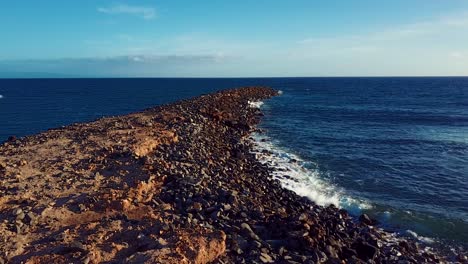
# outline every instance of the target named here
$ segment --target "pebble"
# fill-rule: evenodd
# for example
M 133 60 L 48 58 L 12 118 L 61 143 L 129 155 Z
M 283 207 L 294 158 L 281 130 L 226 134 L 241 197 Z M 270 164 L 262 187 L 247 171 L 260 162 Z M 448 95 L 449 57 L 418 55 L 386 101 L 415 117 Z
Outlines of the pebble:
M 89 264 L 91 260 L 92 259 L 88 256 L 84 259 L 83 260 L 83 264 Z
M 14 215 L 18 215 L 24 212 L 23 211 L 21 208 L 18 208 L 13 211 Z
M 273 263 L 273 259 L 269 255 L 265 253 L 261 253 L 260 258 L 260 260 L 264 263 Z
M 299 216 L 298 220 L 303 222 L 307 221 L 308 218 L 307 214 L 303 213 Z
M 22 220 L 26 217 L 25 216 L 24 212 L 22 212 L 18 214 L 17 213 L 16 220 Z

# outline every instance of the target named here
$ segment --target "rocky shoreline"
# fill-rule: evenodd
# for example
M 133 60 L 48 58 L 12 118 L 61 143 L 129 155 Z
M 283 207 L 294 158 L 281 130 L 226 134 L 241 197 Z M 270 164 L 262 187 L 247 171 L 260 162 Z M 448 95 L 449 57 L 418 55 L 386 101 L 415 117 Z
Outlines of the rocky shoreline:
M 247 87 L 231 90 L 227 90 L 123 116 L 104 118 L 90 123 L 76 124 L 21 139 L 11 138 L 0 147 L 0 263 L 423 263 L 445 262 L 443 258 L 419 248 L 416 242 L 399 239 L 373 226 L 374 222 L 364 215 L 357 222 L 345 211 L 332 206 L 324 208 L 281 187 L 280 183 L 270 176 L 271 169 L 257 160 L 249 136 L 261 118 L 261 112 L 250 104 L 277 95 L 276 91 L 263 87 Z

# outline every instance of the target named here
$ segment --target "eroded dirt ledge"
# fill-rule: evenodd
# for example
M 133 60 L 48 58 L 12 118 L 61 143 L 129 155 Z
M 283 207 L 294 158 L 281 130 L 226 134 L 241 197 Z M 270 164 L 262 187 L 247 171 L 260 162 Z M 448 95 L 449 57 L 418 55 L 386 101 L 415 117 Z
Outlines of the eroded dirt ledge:
M 438 261 L 433 254 L 420 252 L 416 243 L 403 241 L 395 242 L 391 235 L 373 228 L 371 222 L 354 222 L 345 211 L 332 207 L 324 208 L 281 187 L 279 182 L 270 178 L 268 168 L 260 163 L 251 152 L 251 143 L 247 137 L 262 116 L 259 110 L 249 107 L 249 101 L 263 100 L 275 95 L 277 91 L 262 87 L 248 87 L 215 93 L 123 116 L 105 118 L 89 123 L 77 124 L 20 139 L 11 139 L 0 146 L 0 262 L 17 263 L 271 263 L 330 263 L 393 262 L 404 261 L 416 263 Z

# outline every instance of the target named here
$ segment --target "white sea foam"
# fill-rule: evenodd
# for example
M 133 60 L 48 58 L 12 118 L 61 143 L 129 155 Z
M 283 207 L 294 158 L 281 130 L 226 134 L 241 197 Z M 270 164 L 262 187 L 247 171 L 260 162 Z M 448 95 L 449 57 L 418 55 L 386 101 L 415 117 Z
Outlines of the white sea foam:
M 281 91 L 280 89 L 278 92 L 279 95 L 282 95 L 283 93 L 282 89 Z
M 248 101 L 249 107 L 254 108 L 260 108 L 264 103 L 261 101 Z
M 347 196 L 337 187 L 322 178 L 317 170 L 308 169 L 304 166 L 306 162 L 296 155 L 286 151 L 280 148 L 276 145 L 267 137 L 257 134 L 253 134 L 252 138 L 255 143 L 254 151 L 257 157 L 262 163 L 266 164 L 275 169 L 272 174 L 274 178 L 279 180 L 284 188 L 291 190 L 302 196 L 307 197 L 319 205 L 326 206 L 332 204 L 338 207 L 346 209 L 352 213 L 359 214 L 362 209 L 368 209 L 372 207 L 363 201 L 359 201 Z
M 406 233 L 416 239 L 422 242 L 427 244 L 431 244 L 435 242 L 435 240 L 431 238 L 422 236 L 420 236 L 415 232 L 411 230 L 406 230 Z
M 0 94 L 0 99 L 4 98 L 2 97 L 4 96 Z

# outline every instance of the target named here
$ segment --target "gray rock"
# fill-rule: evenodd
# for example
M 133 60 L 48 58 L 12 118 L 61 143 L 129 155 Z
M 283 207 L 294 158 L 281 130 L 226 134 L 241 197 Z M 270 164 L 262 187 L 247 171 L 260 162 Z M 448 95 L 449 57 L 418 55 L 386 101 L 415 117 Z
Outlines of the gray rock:
M 298 217 L 299 222 L 300 221 L 303 222 L 307 221 L 308 217 L 307 214 L 303 213 Z

